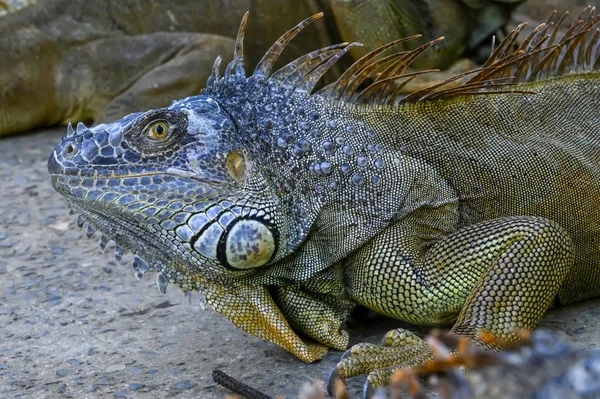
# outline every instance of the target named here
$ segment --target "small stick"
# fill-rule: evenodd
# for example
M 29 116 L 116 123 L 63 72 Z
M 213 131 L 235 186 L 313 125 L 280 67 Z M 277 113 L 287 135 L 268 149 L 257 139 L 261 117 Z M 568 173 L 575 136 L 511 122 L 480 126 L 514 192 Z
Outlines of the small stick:
M 214 382 L 235 393 L 246 399 L 273 399 L 273 398 L 250 386 L 228 375 L 224 372 L 216 369 L 212 371 L 212 377 Z

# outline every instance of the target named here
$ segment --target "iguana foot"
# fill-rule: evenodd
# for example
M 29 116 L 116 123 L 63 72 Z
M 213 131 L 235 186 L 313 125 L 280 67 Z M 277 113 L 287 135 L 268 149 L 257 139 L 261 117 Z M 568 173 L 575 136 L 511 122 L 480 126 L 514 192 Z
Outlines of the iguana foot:
M 362 374 L 368 374 L 363 390 L 363 398 L 367 399 L 371 397 L 375 388 L 388 384 L 393 373 L 400 369 L 409 369 L 421 366 L 426 362 L 434 359 L 434 354 L 430 346 L 423 340 L 410 331 L 403 329 L 396 329 L 387 333 L 380 344 L 362 343 L 355 345 L 344 353 L 340 361 L 330 375 L 328 383 L 328 392 L 331 397 L 335 397 L 336 387 L 338 381 Z

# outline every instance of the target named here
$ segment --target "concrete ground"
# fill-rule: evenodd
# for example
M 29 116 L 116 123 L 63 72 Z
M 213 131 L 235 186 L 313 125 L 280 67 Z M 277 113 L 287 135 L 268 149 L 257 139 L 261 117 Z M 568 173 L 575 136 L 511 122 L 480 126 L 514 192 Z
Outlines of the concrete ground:
M 152 272 L 137 282 L 130 266 L 131 256 L 116 264 L 108 247 L 105 254 L 99 250 L 97 235 L 88 241 L 76 225 L 74 216 L 68 216 L 65 200 L 53 191 L 46 170 L 47 157 L 64 133 L 64 129 L 51 129 L 27 135 L 0 140 L 0 355 L 0 397 L 53 398 L 67 397 L 80 398 L 124 397 L 133 398 L 222 398 L 227 392 L 211 380 L 212 369 L 219 369 L 271 395 L 294 397 L 302 385 L 313 379 L 325 380 L 341 353 L 332 352 L 317 364 L 304 364 L 277 346 L 262 341 L 241 331 L 210 309 L 202 310 L 197 296 L 189 306 L 178 288 L 170 285 L 165 297 L 158 292 Z M 563 332 L 574 344 L 585 347 L 600 347 L 600 299 L 550 311 L 541 326 Z M 395 321 L 377 319 L 360 322 L 349 329 L 354 343 L 364 340 L 375 342 L 388 330 L 400 324 Z M 355 377 L 352 389 L 358 389 L 363 380 Z

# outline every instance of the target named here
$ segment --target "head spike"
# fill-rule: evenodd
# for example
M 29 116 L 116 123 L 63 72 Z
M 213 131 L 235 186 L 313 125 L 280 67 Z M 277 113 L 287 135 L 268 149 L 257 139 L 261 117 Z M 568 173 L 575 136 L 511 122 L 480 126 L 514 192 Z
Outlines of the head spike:
M 294 27 L 285 33 L 273 44 L 260 61 L 256 67 L 253 76 L 260 79 L 269 76 L 274 64 L 285 47 L 304 27 L 322 17 L 324 13 L 318 13 L 304 20 Z
M 290 82 L 294 86 L 298 79 L 302 79 L 309 72 L 338 51 L 349 44 L 348 42 L 338 44 L 319 49 L 300 57 L 281 68 L 270 76 L 269 80 L 278 80 L 286 83 Z
M 364 44 L 357 42 L 351 43 L 331 57 L 327 61 L 323 63 L 306 75 L 303 81 L 298 84 L 296 91 L 300 92 L 304 92 L 310 94 L 318 82 L 321 78 L 329 69 L 335 62 L 345 54 L 353 47 L 357 46 L 361 46 Z
M 67 137 L 73 137 L 71 136 L 75 135 L 75 131 L 71 123 L 69 123 L 67 127 Z
M 76 130 L 77 128 L 77 134 L 82 134 L 86 131 L 89 130 L 87 126 L 84 123 L 80 122 L 77 125 Z
M 212 73 L 207 80 L 206 86 L 209 87 L 213 86 L 215 82 L 219 79 L 219 70 L 222 59 L 222 57 L 221 56 L 217 56 L 213 64 L 212 71 Z
M 368 65 L 380 54 L 389 48 L 407 41 L 421 37 L 422 35 L 418 34 L 393 41 L 370 52 L 351 65 L 340 77 L 332 90 L 332 96 L 337 99 L 342 95 L 348 85 L 361 70 Z
M 212 72 L 212 76 L 214 76 L 216 80 L 217 79 L 220 77 L 219 72 L 220 66 L 222 61 L 222 57 L 221 56 L 217 56 L 213 64 Z
M 243 44 L 245 33 L 249 12 L 246 12 L 243 17 L 239 27 L 238 34 L 237 34 L 233 60 L 229 63 L 227 67 L 225 72 L 225 76 L 229 76 L 233 73 L 236 75 L 245 77 L 245 72 L 243 59 L 244 55 Z
M 356 74 L 352 78 L 345 86 L 344 90 L 340 99 L 344 101 L 350 102 L 353 97 L 356 93 L 356 91 L 363 82 L 366 79 L 377 69 L 385 66 L 403 56 L 407 52 L 401 52 L 381 58 L 370 63 L 363 68 Z

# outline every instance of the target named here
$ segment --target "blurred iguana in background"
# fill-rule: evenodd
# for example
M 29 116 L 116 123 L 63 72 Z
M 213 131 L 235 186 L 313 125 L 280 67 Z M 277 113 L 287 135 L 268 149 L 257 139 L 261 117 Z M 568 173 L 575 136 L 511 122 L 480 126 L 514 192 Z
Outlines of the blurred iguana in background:
M 30 130 L 37 127 L 80 121 L 106 121 L 116 119 L 130 113 L 164 106 L 172 100 L 196 94 L 204 85 L 217 55 L 228 57 L 243 12 L 250 11 L 255 21 L 249 29 L 245 46 L 245 57 L 249 67 L 255 65 L 279 33 L 295 23 L 299 16 L 324 11 L 327 18 L 289 47 L 281 62 L 287 62 L 310 51 L 341 40 L 362 42 L 365 47 L 352 49 L 351 55 L 356 57 L 397 38 L 419 33 L 429 40 L 445 35 L 448 39 L 417 60 L 415 66 L 422 68 L 445 68 L 464 55 L 477 55 L 483 42 L 488 49 L 490 35 L 500 34 L 518 0 L 384 0 L 241 0 L 225 1 L 173 0 L 0 0 L 0 136 Z

